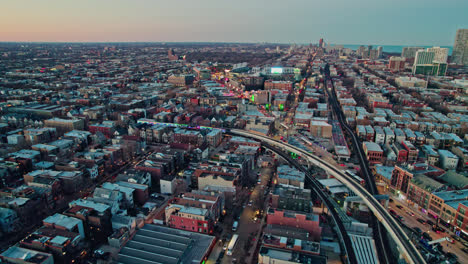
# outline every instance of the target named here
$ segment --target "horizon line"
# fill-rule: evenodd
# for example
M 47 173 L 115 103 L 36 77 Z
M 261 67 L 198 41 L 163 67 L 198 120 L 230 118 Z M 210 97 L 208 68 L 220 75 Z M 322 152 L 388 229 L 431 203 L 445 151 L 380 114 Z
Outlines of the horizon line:
M 190 43 L 203 44 L 217 43 L 228 44 L 267 44 L 290 45 L 303 45 L 318 44 L 318 42 L 302 43 L 288 42 L 290 43 L 282 42 L 270 42 L 266 41 L 250 42 L 238 42 L 216 41 L 0 41 L 0 44 L 7 43 L 37 43 L 39 44 L 44 43 L 48 43 L 55 44 L 53 43 L 61 44 L 65 44 L 69 43 L 74 44 L 85 44 L 90 43 L 94 44 L 119 43 L 147 43 L 170 44 Z M 420 45 L 416 44 L 414 45 L 402 44 L 354 44 L 328 43 L 326 44 L 333 46 L 339 45 L 354 46 L 376 46 L 374 47 L 383 46 L 391 46 L 414 47 L 426 47 L 431 46 L 438 47 L 448 47 L 453 48 L 452 45 L 432 45 L 422 44 Z

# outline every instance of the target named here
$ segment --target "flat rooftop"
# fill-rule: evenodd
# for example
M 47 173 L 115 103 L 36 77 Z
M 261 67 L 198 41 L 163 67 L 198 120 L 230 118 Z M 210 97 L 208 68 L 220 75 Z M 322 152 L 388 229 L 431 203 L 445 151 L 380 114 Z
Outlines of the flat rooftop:
M 117 263 L 130 264 L 138 263 L 147 264 L 155 264 L 162 263 L 167 264 L 190 263 L 201 263 L 204 257 L 208 255 L 211 246 L 215 241 L 215 237 L 203 234 L 197 233 L 161 226 L 149 224 L 138 230 L 134 237 L 125 246 L 119 253 Z

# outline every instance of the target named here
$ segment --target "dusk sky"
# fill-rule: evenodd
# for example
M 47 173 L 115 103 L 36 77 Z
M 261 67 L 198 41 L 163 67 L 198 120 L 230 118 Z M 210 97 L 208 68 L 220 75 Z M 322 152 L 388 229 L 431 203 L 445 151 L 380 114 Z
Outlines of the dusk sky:
M 117 41 L 121 42 L 134 41 L 179 42 L 183 41 L 206 42 L 251 42 L 316 43 L 322 36 L 327 43 L 349 44 L 410 45 L 453 45 L 456 29 L 461 28 L 468 28 L 468 1 L 464 0 L 328 0 L 321 1 L 313 0 L 157 0 L 49 0 L 36 1 L 2 0 L 0 11 L 0 41 Z

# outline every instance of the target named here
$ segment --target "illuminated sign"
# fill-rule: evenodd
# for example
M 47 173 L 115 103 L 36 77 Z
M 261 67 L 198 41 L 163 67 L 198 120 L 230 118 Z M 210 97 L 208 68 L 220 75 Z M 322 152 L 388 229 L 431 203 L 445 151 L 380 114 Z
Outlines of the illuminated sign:
M 282 74 L 283 72 L 283 68 L 281 67 L 272 67 L 271 69 L 271 73 L 274 74 Z
M 282 111 L 284 110 L 284 105 L 283 104 L 279 104 L 279 110 Z
M 296 74 L 300 74 L 301 73 L 301 69 L 299 68 L 294 68 L 294 73 Z
M 251 101 L 254 102 L 255 102 L 255 96 L 253 94 L 251 97 Z

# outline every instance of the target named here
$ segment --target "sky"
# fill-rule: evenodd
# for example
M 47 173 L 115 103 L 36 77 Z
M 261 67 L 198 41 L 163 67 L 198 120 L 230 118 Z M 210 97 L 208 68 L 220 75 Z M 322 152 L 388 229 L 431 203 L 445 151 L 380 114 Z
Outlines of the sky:
M 453 46 L 456 30 L 460 28 L 468 28 L 468 1 L 464 0 L 274 0 L 40 0 L 0 0 L 0 41 L 67 42 L 260 42 L 287 43 L 317 43 L 321 37 L 328 43 L 343 44 L 410 45 L 430 45 Z

